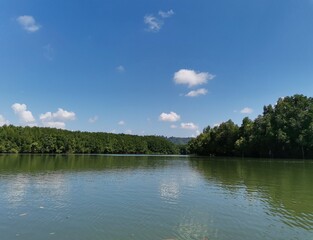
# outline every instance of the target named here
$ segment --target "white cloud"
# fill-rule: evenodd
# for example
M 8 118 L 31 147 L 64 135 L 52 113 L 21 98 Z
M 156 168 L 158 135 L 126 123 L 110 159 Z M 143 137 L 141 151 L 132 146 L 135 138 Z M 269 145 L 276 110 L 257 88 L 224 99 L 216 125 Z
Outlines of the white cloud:
M 159 117 L 159 120 L 162 121 L 176 122 L 176 121 L 180 120 L 180 115 L 178 115 L 178 114 L 174 112 L 169 112 L 171 113 L 161 113 Z
M 253 109 L 248 107 L 243 108 L 240 112 L 240 113 L 245 114 L 251 114 L 253 111 Z
M 22 123 L 30 124 L 34 124 L 36 121 L 31 112 L 27 110 L 27 106 L 24 104 L 23 104 L 16 103 L 11 106 L 14 112 L 19 118 Z
M 191 122 L 187 123 L 181 123 L 181 128 L 184 129 L 193 130 L 197 130 L 198 128 L 198 126 Z
M 170 17 L 175 14 L 173 10 L 165 11 L 161 11 L 161 9 L 158 13 L 159 17 L 155 17 L 153 14 L 151 14 L 144 16 L 144 22 L 147 26 L 147 30 L 153 32 L 158 32 L 162 28 L 165 19 Z
M 0 116 L 0 126 L 7 125 L 11 124 L 10 123 L 9 121 L 5 119 L 1 114 Z
M 162 18 L 168 18 L 172 16 L 173 14 L 174 16 L 174 12 L 175 11 L 171 10 L 165 12 L 160 10 L 158 13 Z
M 75 120 L 76 116 L 77 115 L 73 112 L 71 112 L 61 109 L 63 108 L 58 108 L 58 111 L 54 113 L 48 112 L 45 113 L 40 115 L 40 117 L 39 117 L 42 122 L 42 125 L 46 127 L 59 128 L 65 129 L 65 121 L 68 121 Z
M 177 127 L 177 125 L 174 125 L 174 124 L 170 126 L 172 129 L 176 129 Z
M 129 129 L 125 131 L 125 134 L 132 134 L 132 130 Z
M 193 90 L 186 94 L 185 96 L 190 97 L 195 97 L 201 95 L 206 95 L 208 91 L 206 89 L 202 88 L 201 89 Z
M 216 123 L 212 125 L 214 126 L 212 127 L 218 127 L 222 124 L 220 123 Z
M 120 65 L 117 67 L 116 66 L 116 70 L 119 72 L 124 72 L 125 70 L 124 66 Z
M 196 130 L 194 135 L 193 133 L 191 136 L 193 138 L 194 138 L 201 134 L 202 133 L 198 130 Z
M 193 70 L 186 69 L 182 69 L 174 73 L 174 80 L 176 84 L 186 84 L 190 87 L 207 83 L 208 80 L 212 80 L 215 76 L 207 72 L 200 72 L 198 73 Z
M 58 111 L 55 113 L 53 113 L 54 120 L 55 119 L 62 121 L 75 120 L 76 116 L 77 115 L 73 112 L 71 112 L 61 109 L 63 108 L 58 108 Z
M 46 127 L 52 128 L 65 129 L 65 123 L 63 122 L 54 121 L 50 121 L 48 122 L 42 122 L 43 126 Z
M 20 16 L 16 19 L 19 24 L 23 27 L 23 29 L 30 33 L 38 31 L 41 27 L 35 20 L 33 16 L 25 15 L 24 16 Z
M 125 125 L 125 121 L 122 120 L 118 122 L 118 125 Z
M 146 15 L 144 18 L 144 22 L 147 26 L 148 27 L 147 30 L 153 32 L 158 32 L 161 28 L 163 24 L 163 20 L 162 22 L 161 20 L 157 18 L 152 15 Z
M 40 115 L 40 120 L 45 121 L 53 120 L 54 121 L 64 121 L 75 120 L 76 116 L 77 115 L 73 112 L 71 112 L 61 109 L 63 108 L 58 108 L 58 111 L 54 113 L 49 112 Z
M 47 112 L 45 113 L 40 115 L 40 117 L 39 117 L 41 121 L 48 121 L 53 119 L 53 117 L 51 112 Z
M 98 120 L 98 116 L 94 116 L 88 119 L 89 124 L 90 123 L 94 123 Z

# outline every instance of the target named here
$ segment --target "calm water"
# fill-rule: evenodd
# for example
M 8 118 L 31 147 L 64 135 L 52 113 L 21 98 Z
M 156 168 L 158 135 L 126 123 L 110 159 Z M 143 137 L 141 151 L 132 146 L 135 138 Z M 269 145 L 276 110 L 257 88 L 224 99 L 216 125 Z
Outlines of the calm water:
M 55 156 L 1 155 L 0 161 L 0 240 L 22 239 L 27 240 L 57 239 L 66 240 L 111 240 L 141 239 L 145 240 L 164 239 L 197 239 L 201 240 L 222 239 L 240 240 L 265 239 L 313 239 L 313 162 L 285 161 L 265 161 L 226 159 L 207 159 L 180 157 L 138 156 Z

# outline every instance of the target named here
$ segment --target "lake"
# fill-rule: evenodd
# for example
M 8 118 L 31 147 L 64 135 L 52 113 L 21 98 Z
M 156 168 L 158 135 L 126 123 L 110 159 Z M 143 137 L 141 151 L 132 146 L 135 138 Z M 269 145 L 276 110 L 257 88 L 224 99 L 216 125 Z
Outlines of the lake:
M 43 155 L 0 155 L 0 239 L 5 240 L 17 239 L 30 240 L 54 239 L 75 240 L 97 239 L 116 240 L 121 239 L 152 240 L 197 239 L 201 240 L 224 239 L 238 240 L 265 239 L 313 239 L 313 161 L 289 160 L 274 160 L 218 158 L 198 158 L 178 156 L 129 156 L 83 155 L 55 156 Z

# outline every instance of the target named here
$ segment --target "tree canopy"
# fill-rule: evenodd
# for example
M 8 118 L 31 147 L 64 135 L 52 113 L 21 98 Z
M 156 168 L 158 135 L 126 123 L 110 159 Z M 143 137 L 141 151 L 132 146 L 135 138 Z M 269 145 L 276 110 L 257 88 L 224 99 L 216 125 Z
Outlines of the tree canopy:
M 258 116 L 255 120 L 251 120 L 247 117 L 243 119 L 241 126 L 238 126 L 230 120 L 219 125 L 213 128 L 207 127 L 203 131 L 197 138 L 193 139 L 189 142 L 189 151 L 194 154 L 203 155 L 230 156 L 270 157 L 283 158 L 313 158 L 313 98 L 300 95 L 296 95 L 278 99 L 275 105 L 264 106 L 263 114 Z
M 116 154 L 175 154 L 179 153 L 179 147 L 162 137 L 158 136 L 141 136 L 121 134 L 105 133 L 95 133 L 75 131 L 71 131 L 51 128 L 31 127 L 21 127 L 10 125 L 5 125 L 0 128 L 0 153 L 49 153 L 53 154 L 66 153 L 93 153 Z

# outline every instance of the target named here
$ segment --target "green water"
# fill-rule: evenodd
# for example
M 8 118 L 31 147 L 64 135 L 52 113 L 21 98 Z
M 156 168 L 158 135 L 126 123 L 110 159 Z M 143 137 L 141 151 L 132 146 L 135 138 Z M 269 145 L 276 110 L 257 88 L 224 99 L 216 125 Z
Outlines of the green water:
M 29 240 L 56 239 L 67 240 L 104 239 L 108 240 L 129 239 L 143 240 L 166 239 L 197 239 L 201 240 L 214 239 L 248 240 L 257 239 L 313 239 L 313 161 L 285 161 L 194 158 L 174 156 L 107 156 L 97 155 L 85 156 L 79 155 L 61 156 L 0 155 L 0 240 L 22 239 Z

